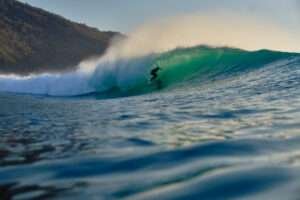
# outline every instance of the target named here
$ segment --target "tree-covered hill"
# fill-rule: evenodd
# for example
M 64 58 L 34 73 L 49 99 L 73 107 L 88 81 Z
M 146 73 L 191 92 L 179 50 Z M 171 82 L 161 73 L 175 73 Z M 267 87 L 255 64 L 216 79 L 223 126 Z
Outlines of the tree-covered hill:
M 13 73 L 26 75 L 31 73 L 50 72 L 73 70 L 79 62 L 90 57 L 102 54 L 107 48 L 112 38 L 120 33 L 113 32 L 102 32 L 82 24 L 72 22 L 62 17 L 20 2 L 15 0 L 0 0 L 0 73 Z

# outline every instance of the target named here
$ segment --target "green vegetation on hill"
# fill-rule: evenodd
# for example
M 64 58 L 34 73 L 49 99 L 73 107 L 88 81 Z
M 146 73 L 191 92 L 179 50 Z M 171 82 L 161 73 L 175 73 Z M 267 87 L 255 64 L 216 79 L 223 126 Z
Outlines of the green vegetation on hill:
M 13 73 L 26 75 L 31 73 L 50 72 L 73 70 L 79 62 L 90 57 L 103 54 L 113 37 L 120 34 L 115 32 L 101 32 L 94 28 L 91 28 L 83 24 L 74 23 L 59 16 L 14 0 L 0 0 L 0 73 Z

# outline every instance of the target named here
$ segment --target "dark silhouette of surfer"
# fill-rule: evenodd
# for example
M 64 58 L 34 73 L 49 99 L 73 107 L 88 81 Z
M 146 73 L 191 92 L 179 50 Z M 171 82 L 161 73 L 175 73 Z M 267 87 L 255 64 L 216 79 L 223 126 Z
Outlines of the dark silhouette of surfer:
M 157 80 L 158 74 L 156 73 L 159 73 L 157 72 L 161 70 L 159 66 L 156 66 L 156 67 L 152 69 L 150 73 L 152 77 L 151 77 L 150 81 L 153 82 L 156 78 Z
M 159 89 L 162 89 L 162 84 L 161 80 L 157 79 L 158 75 L 158 73 L 161 69 L 157 64 L 156 67 L 151 70 L 151 73 L 150 71 L 151 77 L 150 82 L 156 86 L 158 90 Z

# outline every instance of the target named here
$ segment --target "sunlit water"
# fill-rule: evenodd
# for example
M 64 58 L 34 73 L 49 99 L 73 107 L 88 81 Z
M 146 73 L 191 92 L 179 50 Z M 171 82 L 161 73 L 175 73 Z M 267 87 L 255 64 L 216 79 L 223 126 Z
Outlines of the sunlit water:
M 38 199 L 42 198 L 65 199 L 245 199 L 299 199 L 300 195 L 300 66 L 299 58 L 275 63 L 256 70 L 223 76 L 207 80 L 195 80 L 171 87 L 149 94 L 121 98 L 103 99 L 95 97 L 61 98 L 0 93 L 0 199 Z

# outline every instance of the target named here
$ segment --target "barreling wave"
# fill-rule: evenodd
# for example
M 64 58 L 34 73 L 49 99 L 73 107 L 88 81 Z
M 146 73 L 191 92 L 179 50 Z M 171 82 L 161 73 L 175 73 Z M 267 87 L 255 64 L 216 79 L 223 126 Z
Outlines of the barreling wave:
M 91 83 L 97 91 L 101 91 L 105 90 L 113 93 L 115 92 L 119 94 L 127 95 L 143 93 L 165 88 L 186 81 L 194 79 L 211 79 L 219 75 L 225 76 L 225 77 L 235 73 L 252 70 L 280 60 L 285 60 L 299 55 L 294 53 L 287 53 L 264 50 L 256 51 L 245 51 L 240 49 L 226 48 L 216 48 L 205 46 L 196 46 L 198 47 L 186 48 L 179 48 L 165 53 L 149 55 L 141 58 L 134 58 L 130 60 L 121 60 L 117 65 L 121 66 L 119 69 L 108 72 L 103 72 L 101 67 L 92 77 Z M 151 77 L 151 69 L 157 68 L 161 69 L 157 73 L 157 77 L 154 81 L 150 81 Z
M 146 93 L 166 88 L 189 80 L 198 79 L 212 79 L 218 76 L 226 77 L 234 74 L 256 69 L 281 60 L 285 60 L 300 56 L 295 53 L 288 53 L 264 50 L 254 51 L 247 51 L 239 49 L 229 48 L 217 48 L 205 46 L 198 46 L 189 48 L 179 48 L 163 53 L 155 53 L 144 56 L 129 58 L 124 58 L 111 62 L 103 62 L 99 63 L 96 69 L 88 73 L 78 71 L 74 73 L 57 75 L 42 75 L 34 77 L 21 78 L 7 77 L 0 78 L 0 91 L 59 96 L 71 96 L 97 94 L 111 96 L 126 96 Z M 158 67 L 160 69 L 157 73 L 157 78 L 151 81 L 151 70 Z

